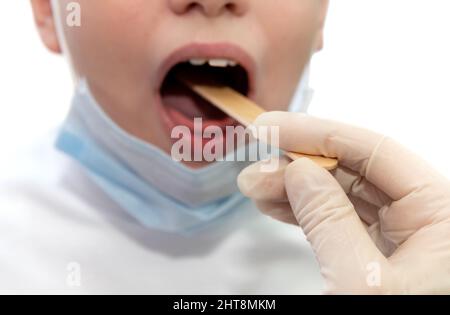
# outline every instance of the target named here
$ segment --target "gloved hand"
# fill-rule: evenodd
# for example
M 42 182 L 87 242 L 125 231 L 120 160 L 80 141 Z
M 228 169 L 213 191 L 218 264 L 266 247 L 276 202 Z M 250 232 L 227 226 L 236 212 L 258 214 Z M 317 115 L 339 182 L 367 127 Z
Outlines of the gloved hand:
M 280 158 L 278 171 L 266 173 L 259 162 L 244 170 L 238 178 L 239 187 L 244 194 L 255 201 L 263 213 L 285 222 L 299 224 L 314 250 L 327 286 L 327 293 L 399 294 L 408 293 L 450 293 L 450 182 L 423 161 L 393 140 L 367 130 L 299 114 L 275 112 L 261 115 L 255 122 L 255 126 L 280 126 L 280 149 L 338 158 L 340 165 L 338 169 L 330 173 L 304 158 L 291 163 L 286 158 Z

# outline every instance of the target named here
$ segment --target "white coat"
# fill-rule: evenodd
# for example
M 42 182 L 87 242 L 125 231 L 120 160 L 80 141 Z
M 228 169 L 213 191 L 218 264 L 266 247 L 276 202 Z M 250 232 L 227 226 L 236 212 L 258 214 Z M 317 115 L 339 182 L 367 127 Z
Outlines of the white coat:
M 0 182 L 0 294 L 28 293 L 37 294 L 256 294 L 312 294 L 321 292 L 323 284 L 314 255 L 300 228 L 277 222 L 260 214 L 249 201 L 244 209 L 236 212 L 229 218 L 192 237 L 183 237 L 147 229 L 142 226 L 110 200 L 85 174 L 81 166 L 53 148 L 54 136 L 49 136 L 21 160 L 14 160 L 9 167 L 11 175 Z

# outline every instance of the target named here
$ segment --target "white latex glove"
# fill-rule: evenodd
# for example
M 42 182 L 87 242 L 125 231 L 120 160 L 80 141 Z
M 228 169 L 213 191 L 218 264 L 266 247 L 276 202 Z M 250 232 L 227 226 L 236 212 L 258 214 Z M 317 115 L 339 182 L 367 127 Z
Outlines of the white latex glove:
M 336 122 L 324 120 L 300 114 L 274 112 L 261 115 L 254 126 L 280 126 L 280 147 L 285 150 L 338 158 L 341 167 L 331 173 L 319 167 L 308 159 L 301 159 L 291 163 L 282 157 L 278 171 L 268 173 L 263 172 L 260 163 L 252 165 L 241 173 L 238 180 L 239 187 L 246 196 L 255 200 L 262 212 L 279 220 L 300 225 L 314 250 L 327 286 L 327 293 L 401 294 L 406 293 L 450 293 L 450 182 L 423 161 L 393 140 L 369 131 Z

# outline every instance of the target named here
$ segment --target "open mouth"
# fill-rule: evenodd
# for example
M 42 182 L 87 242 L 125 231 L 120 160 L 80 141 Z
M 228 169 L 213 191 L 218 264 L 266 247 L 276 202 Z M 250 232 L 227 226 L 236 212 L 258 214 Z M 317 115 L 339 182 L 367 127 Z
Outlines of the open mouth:
M 209 59 L 199 58 L 191 58 L 189 60 L 175 64 L 168 72 L 164 79 L 160 89 L 161 100 L 164 109 L 174 125 L 184 125 L 193 128 L 194 118 L 202 118 L 203 126 L 217 126 L 223 129 L 227 126 L 233 126 L 238 123 L 210 103 L 192 91 L 176 78 L 181 74 L 185 77 L 192 77 L 206 84 L 217 85 L 225 85 L 234 89 L 247 97 L 250 90 L 249 75 L 248 71 L 238 61 L 222 58 Z

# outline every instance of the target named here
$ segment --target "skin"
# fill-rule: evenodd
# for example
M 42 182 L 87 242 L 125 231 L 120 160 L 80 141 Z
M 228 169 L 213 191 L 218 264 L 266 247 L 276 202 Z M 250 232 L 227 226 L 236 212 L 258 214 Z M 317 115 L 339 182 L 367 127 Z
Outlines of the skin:
M 73 59 L 73 67 L 78 76 L 86 78 L 95 97 L 102 107 L 116 123 L 130 134 L 170 152 L 172 142 L 153 103 L 156 81 L 156 72 L 163 60 L 174 50 L 191 42 L 207 43 L 226 42 L 237 44 L 250 54 L 256 62 L 256 102 L 268 110 L 284 110 L 288 106 L 304 68 L 313 53 L 321 49 L 323 40 L 323 26 L 328 4 L 327 0 L 200 0 L 196 1 L 180 0 L 108 0 L 77 0 L 82 9 L 82 27 L 65 28 L 67 44 Z M 58 41 L 50 0 L 31 0 L 36 24 L 43 42 L 51 52 L 61 53 L 61 45 Z M 60 0 L 62 9 L 70 0 Z M 60 14 L 65 21 L 67 12 L 63 10 Z

